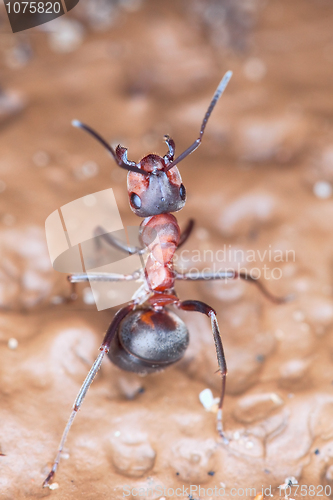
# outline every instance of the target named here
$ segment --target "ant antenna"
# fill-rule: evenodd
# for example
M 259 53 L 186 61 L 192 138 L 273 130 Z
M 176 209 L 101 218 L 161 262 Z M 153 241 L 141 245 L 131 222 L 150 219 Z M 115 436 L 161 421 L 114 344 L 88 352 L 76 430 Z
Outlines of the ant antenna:
M 208 120 L 217 102 L 223 93 L 232 75 L 232 71 L 228 71 L 224 76 L 219 84 L 211 102 L 205 115 L 201 127 L 199 137 L 195 142 L 166 167 L 165 170 L 166 171 L 170 170 L 172 167 L 179 163 L 185 158 L 197 149 L 201 142 L 205 129 Z
M 114 159 L 119 167 L 126 169 L 126 170 L 139 173 L 143 175 L 149 175 L 149 173 L 133 165 L 133 162 L 127 162 L 120 159 L 117 155 L 113 148 L 108 144 L 106 140 L 101 137 L 97 132 L 87 125 L 77 120 L 73 120 L 71 124 L 75 127 L 83 129 L 91 135 L 107 149 Z M 127 157 L 125 154 L 125 160 Z M 124 149 L 126 148 L 121 148 Z

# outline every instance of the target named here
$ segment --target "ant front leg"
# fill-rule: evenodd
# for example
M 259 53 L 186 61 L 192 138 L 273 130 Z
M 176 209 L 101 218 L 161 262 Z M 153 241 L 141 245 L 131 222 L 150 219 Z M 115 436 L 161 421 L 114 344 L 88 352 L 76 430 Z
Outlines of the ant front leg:
M 231 271 L 226 271 L 214 273 L 215 272 L 205 272 L 185 273 L 181 273 L 175 272 L 175 279 L 180 280 L 202 281 L 235 279 L 239 278 L 250 282 L 255 284 L 267 299 L 274 303 L 278 304 L 282 304 L 288 302 L 294 297 L 290 295 L 283 297 L 277 297 L 270 293 L 258 279 L 254 278 L 249 275 L 245 273 L 239 273 L 233 270 Z
M 106 233 L 102 226 L 98 226 L 94 231 L 94 237 L 96 238 L 97 246 L 100 246 L 100 242 L 99 237 L 111 246 L 131 255 L 136 254 L 142 255 L 146 249 L 128 245 L 116 238 L 110 233 Z
M 104 357 L 109 351 L 111 343 L 116 333 L 120 323 L 134 308 L 134 303 L 131 303 L 118 311 L 107 331 L 100 348 L 100 353 L 91 368 L 75 400 L 72 412 L 68 421 L 61 439 L 56 457 L 51 470 L 44 482 L 42 486 L 47 487 L 54 476 L 58 467 L 62 451 L 70 429 L 76 415 L 92 382 L 101 366 Z
M 210 318 L 217 356 L 219 369 L 222 376 L 222 382 L 221 393 L 217 418 L 217 431 L 227 445 L 229 441 L 225 436 L 223 431 L 222 414 L 222 410 L 225 392 L 227 369 L 225 357 L 217 320 L 216 313 L 213 308 L 200 301 L 192 300 L 178 302 L 177 307 L 186 311 L 194 311 L 202 313 L 206 315 Z

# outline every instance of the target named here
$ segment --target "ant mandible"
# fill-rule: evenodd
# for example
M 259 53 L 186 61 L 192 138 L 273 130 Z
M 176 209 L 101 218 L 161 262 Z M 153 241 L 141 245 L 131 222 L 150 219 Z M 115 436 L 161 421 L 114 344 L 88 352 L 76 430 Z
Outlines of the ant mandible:
M 185 243 L 193 229 L 194 221 L 190 220 L 182 234 L 175 217 L 170 213 L 179 211 L 185 205 L 186 193 L 177 165 L 199 147 L 208 119 L 232 76 L 232 72 L 228 70 L 219 84 L 202 122 L 199 136 L 194 143 L 175 159 L 175 142 L 168 136 L 164 137 L 169 152 L 163 157 L 153 154 L 149 154 L 136 163 L 127 159 L 127 149 L 118 145 L 115 151 L 99 134 L 88 126 L 78 121 L 73 121 L 73 125 L 86 131 L 101 143 L 109 152 L 119 167 L 128 170 L 127 183 L 130 206 L 133 212 L 144 219 L 141 224 L 139 235 L 142 248 L 128 246 L 100 228 L 96 228 L 96 235 L 100 235 L 107 243 L 129 254 L 143 254 L 152 241 L 152 234 L 158 235 L 159 243 L 149 249 L 149 253 L 144 272 L 141 277 L 143 282 L 140 293 L 136 293 L 128 304 L 117 312 L 107 331 L 100 348 L 100 353 L 88 374 L 75 400 L 72 412 L 64 431 L 52 469 L 42 485 L 47 487 L 55 475 L 69 430 L 88 390 L 106 354 L 115 365 L 127 371 L 146 374 L 161 370 L 181 359 L 188 345 L 189 335 L 186 325 L 175 313 L 165 308 L 172 305 L 179 309 L 187 311 L 196 311 L 206 315 L 210 318 L 217 356 L 219 371 L 222 377 L 221 392 L 217 416 L 217 431 L 224 441 L 228 442 L 223 432 L 222 417 L 222 409 L 225 392 L 227 368 L 215 310 L 201 301 L 193 300 L 180 301 L 174 289 L 175 280 L 213 280 L 241 278 L 255 283 L 270 300 L 280 303 L 286 300 L 274 297 L 254 278 L 246 274 L 233 271 L 220 272 L 180 273 L 173 268 L 173 257 L 176 250 Z M 79 274 L 69 276 L 69 282 L 74 283 L 93 280 L 118 281 L 138 278 L 137 272 L 132 275 L 105 274 L 104 276 Z

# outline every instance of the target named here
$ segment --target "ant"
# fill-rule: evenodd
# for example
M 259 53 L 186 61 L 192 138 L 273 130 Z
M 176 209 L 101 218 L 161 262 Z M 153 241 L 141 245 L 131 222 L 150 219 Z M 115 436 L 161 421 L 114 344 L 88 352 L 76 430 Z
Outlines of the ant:
M 72 122 L 73 126 L 83 129 L 100 142 L 109 152 L 119 167 L 128 170 L 127 183 L 130 207 L 135 214 L 145 219 L 140 224 L 139 237 L 142 247 L 128 246 L 100 228 L 96 228 L 96 234 L 103 238 L 106 243 L 129 254 L 143 254 L 149 247 L 149 253 L 143 274 L 136 272 L 131 275 L 112 274 L 96 275 L 77 274 L 69 276 L 69 281 L 73 284 L 89 280 L 122 281 L 126 279 L 140 279 L 144 283 L 128 304 L 116 313 L 107 331 L 100 348 L 100 352 L 88 374 L 77 396 L 69 419 L 64 431 L 52 469 L 42 485 L 47 487 L 55 475 L 69 430 L 89 388 L 102 363 L 105 354 L 116 365 L 124 370 L 141 374 L 152 373 L 163 369 L 181 359 L 185 352 L 189 342 L 189 334 L 185 323 L 173 312 L 166 307 L 171 305 L 181 310 L 201 312 L 210 318 L 217 356 L 219 371 L 221 375 L 221 391 L 217 417 L 217 431 L 224 442 L 229 443 L 223 432 L 222 417 L 222 410 L 225 391 L 227 368 L 215 310 L 201 301 L 193 300 L 180 301 L 174 289 L 175 280 L 215 280 L 240 278 L 255 283 L 267 298 L 279 304 L 286 299 L 272 296 L 255 278 L 235 271 L 190 273 L 179 273 L 173 267 L 174 252 L 184 244 L 192 232 L 194 221 L 190 219 L 182 234 L 173 213 L 185 207 L 186 193 L 177 165 L 199 147 L 210 115 L 232 76 L 232 72 L 228 71 L 220 82 L 204 117 L 199 135 L 195 142 L 175 159 L 175 142 L 168 136 L 163 137 L 169 149 L 167 154 L 161 157 L 155 154 L 149 154 L 136 163 L 127 159 L 127 149 L 119 145 L 115 150 L 97 133 L 88 126 L 76 120 Z M 159 244 L 153 244 L 156 234 L 159 240 Z

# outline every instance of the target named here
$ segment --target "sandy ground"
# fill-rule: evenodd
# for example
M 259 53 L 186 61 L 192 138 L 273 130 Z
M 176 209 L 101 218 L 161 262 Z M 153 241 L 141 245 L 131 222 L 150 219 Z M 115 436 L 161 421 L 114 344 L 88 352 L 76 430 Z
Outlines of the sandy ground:
M 255 24 L 243 51 L 217 46 L 197 18 L 175 3 L 147 2 L 138 10 L 121 14 L 114 25 L 106 31 L 94 31 L 85 24 L 66 53 L 54 34 L 35 30 L 14 37 L 4 23 L 0 36 L 1 58 L 0 83 L 5 93 L 15 95 L 14 105 L 0 114 L 0 304 L 0 360 L 0 498 L 7 500 L 33 499 L 51 496 L 55 499 L 121 499 L 132 488 L 166 488 L 166 492 L 139 498 L 188 498 L 190 484 L 207 488 L 224 488 L 229 498 L 243 498 L 247 492 L 232 493 L 230 488 L 271 488 L 273 498 L 279 498 L 278 486 L 294 475 L 307 499 L 333 492 L 333 309 L 332 268 L 333 246 L 332 224 L 333 140 L 333 7 L 328 0 L 273 0 L 257 7 Z M 188 195 L 186 207 L 176 216 L 182 228 L 192 216 L 197 226 L 178 263 L 188 268 L 223 268 L 238 265 L 260 273 L 268 289 L 277 295 L 295 294 L 294 301 L 278 306 L 267 301 L 254 286 L 243 282 L 181 284 L 176 288 L 181 299 L 200 299 L 217 309 L 229 370 L 223 423 L 231 444 L 225 446 L 215 433 L 215 411 L 207 412 L 199 401 L 199 393 L 207 387 L 218 397 L 220 381 L 209 320 L 197 313 L 182 313 L 192 337 L 183 361 L 159 374 L 143 377 L 122 373 L 106 359 L 74 423 L 56 479 L 57 490 L 41 489 L 75 397 L 97 353 L 101 339 L 116 310 L 99 311 L 84 302 L 87 293 L 81 285 L 79 300 L 73 304 L 56 304 L 57 298 L 69 294 L 66 277 L 51 268 L 43 226 L 49 214 L 67 202 L 112 186 L 125 225 L 140 222 L 129 210 L 126 188 L 126 173 L 117 168 L 99 145 L 69 124 L 74 117 L 90 124 L 116 145 L 118 141 L 129 149 L 129 158 L 137 161 L 149 152 L 165 154 L 164 133 L 173 136 L 179 153 L 195 139 L 207 105 L 222 74 L 230 68 L 235 74 L 210 120 L 202 147 L 179 166 Z M 220 498 L 214 493 L 201 491 L 200 498 Z M 289 497 L 297 499 L 295 487 L 291 488 Z M 33 56 L 25 56 L 29 42 Z M 179 496 L 167 488 L 181 488 Z M 192 489 L 192 498 L 199 499 L 199 492 Z

